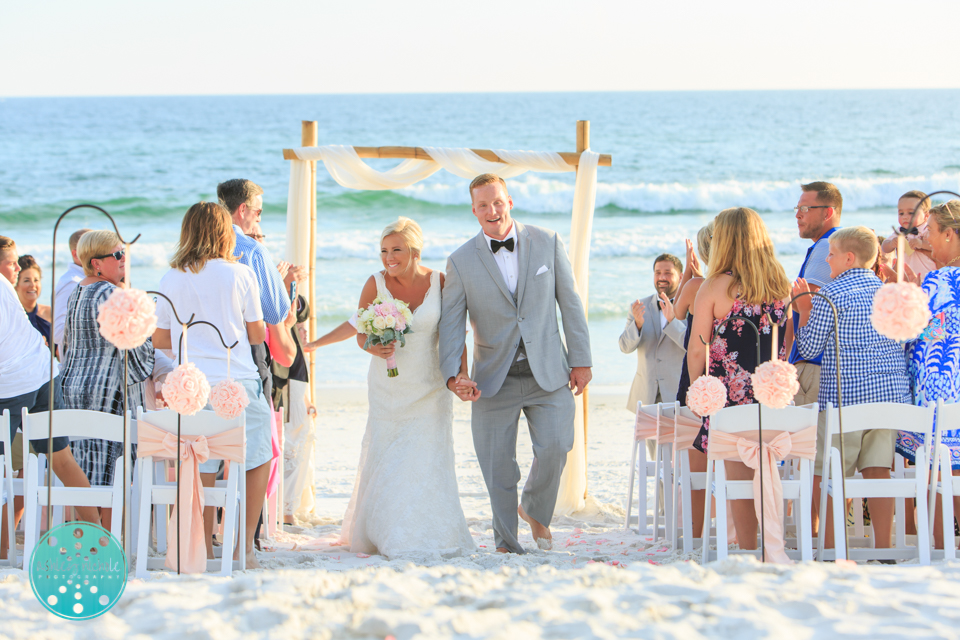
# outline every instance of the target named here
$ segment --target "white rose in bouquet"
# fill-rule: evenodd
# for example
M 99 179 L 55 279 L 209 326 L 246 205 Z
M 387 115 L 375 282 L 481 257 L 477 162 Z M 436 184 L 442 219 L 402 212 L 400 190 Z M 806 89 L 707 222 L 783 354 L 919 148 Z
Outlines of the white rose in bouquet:
M 378 316 L 373 319 L 372 323 L 374 329 L 378 331 L 382 331 L 387 328 L 386 318 L 382 316 Z

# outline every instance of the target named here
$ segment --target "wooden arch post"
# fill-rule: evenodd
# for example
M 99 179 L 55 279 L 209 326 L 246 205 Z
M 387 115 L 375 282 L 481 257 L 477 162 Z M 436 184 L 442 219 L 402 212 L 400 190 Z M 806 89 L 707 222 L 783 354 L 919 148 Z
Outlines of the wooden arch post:
M 582 403 L 583 407 L 584 453 L 584 497 L 586 500 L 588 493 L 588 476 L 587 455 L 588 427 L 589 403 L 589 386 L 583 390 L 583 398 Z M 577 122 L 576 135 L 576 152 L 578 155 L 589 148 L 590 144 L 590 121 L 586 120 L 581 120 Z M 584 305 L 584 309 L 585 319 L 589 327 L 588 318 L 589 312 L 588 305 Z
M 308 338 L 311 342 L 316 339 L 316 233 L 317 214 L 316 195 L 317 191 L 316 182 L 316 161 L 310 161 L 310 192 L 309 263 L 308 267 L 309 279 L 309 306 Z M 316 147 L 318 143 L 318 121 L 302 121 L 302 138 L 301 143 L 303 147 Z M 316 406 L 315 375 L 315 351 L 310 351 L 309 356 L 309 396 L 314 406 Z

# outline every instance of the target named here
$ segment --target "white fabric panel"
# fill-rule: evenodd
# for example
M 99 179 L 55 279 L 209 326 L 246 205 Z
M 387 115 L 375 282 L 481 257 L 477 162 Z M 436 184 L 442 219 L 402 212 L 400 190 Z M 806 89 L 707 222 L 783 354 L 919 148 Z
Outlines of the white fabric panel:
M 572 215 L 569 253 L 578 291 L 586 314 L 588 310 L 589 272 L 589 255 L 595 206 L 598 153 L 587 150 L 581 154 L 577 175 Z M 585 442 L 583 395 L 576 397 L 575 430 L 574 446 L 568 454 L 567 462 L 562 473 L 555 515 L 570 515 L 585 508 L 586 476 Z
M 514 177 L 527 171 L 526 167 L 508 165 L 503 163 L 487 161 L 469 149 L 425 147 L 424 148 L 437 163 L 447 171 L 464 179 L 471 180 L 482 173 L 494 173 L 506 179 Z
M 497 149 L 493 151 L 502 159 L 512 165 L 524 167 L 527 171 L 552 172 L 569 172 L 576 171 L 577 167 L 566 163 L 560 155 L 552 152 L 514 151 Z
M 287 215 L 285 260 L 296 266 L 309 266 L 310 262 L 309 250 L 310 242 L 310 193 L 311 171 L 309 162 L 302 160 L 292 160 L 291 165 L 291 173 L 288 191 L 288 208 Z
M 306 160 L 322 160 L 331 176 L 343 187 L 361 190 L 387 190 L 404 188 L 428 177 L 440 169 L 437 163 L 427 160 L 406 159 L 395 167 L 383 172 L 375 170 L 363 161 L 352 146 L 334 145 L 293 149 L 299 158 Z

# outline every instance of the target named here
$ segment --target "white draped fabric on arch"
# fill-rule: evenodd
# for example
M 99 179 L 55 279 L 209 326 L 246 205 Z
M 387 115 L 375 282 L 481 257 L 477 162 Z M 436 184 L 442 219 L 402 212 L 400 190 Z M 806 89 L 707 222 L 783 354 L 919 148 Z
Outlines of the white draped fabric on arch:
M 495 173 L 504 178 L 512 178 L 528 171 L 545 172 L 577 172 L 572 213 L 570 244 L 568 248 L 578 289 L 584 308 L 588 309 L 588 274 L 590 243 L 594 215 L 599 154 L 588 149 L 581 153 L 578 166 L 570 165 L 557 153 L 545 152 L 492 150 L 504 163 L 489 161 L 467 148 L 446 148 L 424 147 L 431 159 L 406 159 L 387 171 L 377 171 L 364 162 L 352 146 L 327 145 L 292 149 L 297 159 L 292 159 L 287 211 L 286 259 L 294 264 L 310 265 L 311 175 L 311 161 L 322 161 L 335 182 L 346 188 L 361 190 L 390 190 L 408 187 L 443 169 L 468 181 L 482 173 Z M 585 508 L 586 470 L 583 395 L 577 399 L 574 447 L 568 456 L 555 511 L 556 515 L 570 515 Z

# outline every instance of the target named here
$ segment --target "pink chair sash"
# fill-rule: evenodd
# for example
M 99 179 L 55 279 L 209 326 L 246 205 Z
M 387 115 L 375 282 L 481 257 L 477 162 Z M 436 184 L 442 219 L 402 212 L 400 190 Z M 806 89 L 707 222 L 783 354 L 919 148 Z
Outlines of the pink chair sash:
M 702 421 L 698 419 L 692 419 L 682 415 L 678 415 L 676 424 L 675 445 L 678 451 L 686 450 L 693 448 L 693 444 L 700 431 L 702 425 Z
M 792 564 L 784 549 L 783 512 L 783 489 L 776 463 L 789 457 L 814 460 L 816 452 L 816 427 L 809 427 L 795 433 L 781 432 L 768 442 L 758 443 L 755 433 L 753 439 L 746 438 L 739 434 L 730 434 L 711 429 L 707 454 L 709 460 L 739 460 L 754 470 L 754 504 L 759 523 L 762 503 L 765 517 L 765 545 L 767 560 L 779 564 Z M 760 455 L 763 455 L 763 496 L 760 492 Z
M 177 570 L 177 545 L 176 526 L 180 527 L 180 535 L 184 548 L 180 561 L 180 571 L 187 573 L 200 573 L 206 570 L 206 552 L 203 523 L 203 512 L 205 501 L 200 477 L 199 464 L 211 458 L 240 463 L 244 461 L 245 435 L 243 426 L 212 436 L 183 436 L 180 440 L 181 481 L 172 516 L 168 526 L 168 548 L 165 566 Z M 160 459 L 177 459 L 177 436 L 141 420 L 138 424 L 138 456 L 144 458 L 150 456 Z M 181 504 L 182 522 L 177 521 L 177 503 Z
M 648 414 L 640 410 L 636 415 L 635 430 L 635 441 L 639 442 L 650 439 L 655 439 L 658 444 L 672 444 L 674 439 L 674 434 L 673 421 L 662 418 L 658 421 L 656 417 Z

